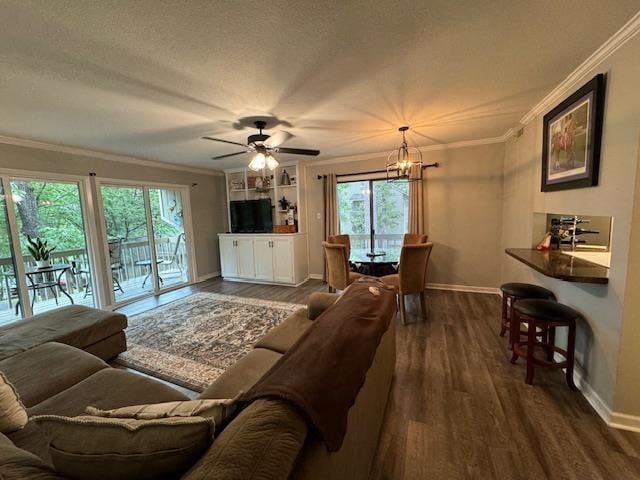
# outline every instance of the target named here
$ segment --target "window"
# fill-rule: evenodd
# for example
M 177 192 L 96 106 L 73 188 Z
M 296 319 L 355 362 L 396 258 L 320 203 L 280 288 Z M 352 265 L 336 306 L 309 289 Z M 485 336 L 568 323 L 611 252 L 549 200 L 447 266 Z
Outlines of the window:
M 376 252 L 401 247 L 403 235 L 407 230 L 408 224 L 408 206 L 409 184 L 405 182 L 390 183 L 383 179 L 377 180 L 367 180 L 342 182 L 337 185 L 338 201 L 338 210 L 341 233 L 350 235 L 352 249 L 359 249 L 371 251 L 372 241 Z

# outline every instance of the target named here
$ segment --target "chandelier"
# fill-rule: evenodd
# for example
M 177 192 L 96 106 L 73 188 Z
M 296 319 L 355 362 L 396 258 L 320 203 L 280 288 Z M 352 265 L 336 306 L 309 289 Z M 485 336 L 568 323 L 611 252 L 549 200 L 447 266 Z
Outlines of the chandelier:
M 413 181 L 422 180 L 422 176 L 423 164 L 422 155 L 419 149 L 415 147 L 408 146 L 405 135 L 405 132 L 409 130 L 409 126 L 401 126 L 398 130 L 402 135 L 402 142 L 399 148 L 390 152 L 387 158 L 386 173 L 388 182 L 403 181 Z

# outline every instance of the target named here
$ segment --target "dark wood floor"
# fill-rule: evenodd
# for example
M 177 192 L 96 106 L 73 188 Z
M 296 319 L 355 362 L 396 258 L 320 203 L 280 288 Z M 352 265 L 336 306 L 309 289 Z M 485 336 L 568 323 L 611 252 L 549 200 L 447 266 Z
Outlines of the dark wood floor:
M 419 315 L 416 303 L 409 301 L 409 325 L 403 326 L 397 321 L 397 361 L 396 372 L 376 460 L 373 467 L 372 480 L 421 479 L 440 480 L 471 479 L 583 479 L 640 479 L 640 435 L 607 427 L 579 393 L 569 391 L 560 372 L 536 372 L 535 387 L 524 384 L 524 366 L 510 364 L 505 341 L 497 335 L 500 311 L 500 298 L 493 295 L 437 291 L 429 291 L 429 311 L 426 319 Z M 325 289 L 320 281 L 310 281 L 298 288 L 241 284 L 215 279 L 123 307 L 121 312 L 132 315 L 198 291 L 206 291 L 258 298 L 304 303 L 310 292 Z

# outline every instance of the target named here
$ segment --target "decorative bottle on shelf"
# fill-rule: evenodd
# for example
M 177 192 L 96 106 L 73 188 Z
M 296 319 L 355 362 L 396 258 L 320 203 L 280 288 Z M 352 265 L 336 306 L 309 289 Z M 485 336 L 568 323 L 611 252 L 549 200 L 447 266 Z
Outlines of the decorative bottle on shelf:
M 282 173 L 281 176 L 281 185 L 291 185 L 291 181 L 290 177 L 288 173 L 285 168 Z

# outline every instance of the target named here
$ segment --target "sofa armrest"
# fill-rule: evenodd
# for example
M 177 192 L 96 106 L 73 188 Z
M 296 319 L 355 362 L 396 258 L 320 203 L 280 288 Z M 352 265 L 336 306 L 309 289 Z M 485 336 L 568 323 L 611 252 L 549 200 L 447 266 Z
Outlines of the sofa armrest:
M 309 296 L 308 303 L 308 317 L 310 320 L 314 320 L 318 317 L 341 296 L 335 293 L 318 292 L 314 292 Z
M 245 409 L 229 424 L 195 465 L 180 480 L 287 480 L 307 436 L 306 422 L 293 406 L 283 401 L 261 399 L 252 403 Z

